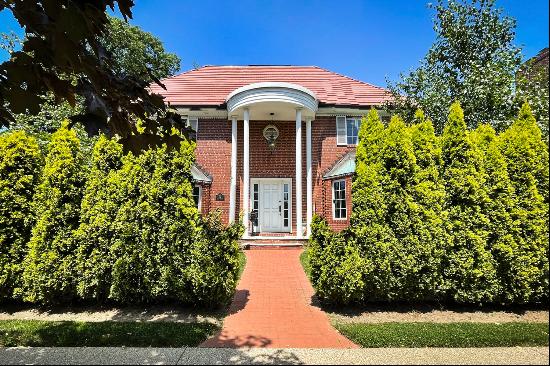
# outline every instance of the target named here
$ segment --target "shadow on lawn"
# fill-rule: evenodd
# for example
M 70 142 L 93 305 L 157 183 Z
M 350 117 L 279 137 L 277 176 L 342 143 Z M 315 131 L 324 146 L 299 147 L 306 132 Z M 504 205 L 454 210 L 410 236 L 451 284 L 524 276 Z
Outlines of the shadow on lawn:
M 531 311 L 548 311 L 548 306 L 541 304 L 534 304 L 507 306 L 493 305 L 476 306 L 474 305 L 462 305 L 450 303 L 406 303 L 402 302 L 398 303 L 374 302 L 363 305 L 357 305 L 339 306 L 322 302 L 315 294 L 311 298 L 311 305 L 316 307 L 328 313 L 350 317 L 359 316 L 366 313 L 372 314 L 393 312 L 391 313 L 406 314 L 411 313 L 428 314 L 439 311 L 447 311 L 460 314 L 465 314 L 484 313 L 488 314 L 496 312 L 506 313 L 521 316 Z

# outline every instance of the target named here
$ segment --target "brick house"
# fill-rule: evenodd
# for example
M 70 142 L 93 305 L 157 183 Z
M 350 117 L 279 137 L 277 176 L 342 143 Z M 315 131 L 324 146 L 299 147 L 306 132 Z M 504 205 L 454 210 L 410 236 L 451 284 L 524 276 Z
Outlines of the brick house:
M 164 96 L 166 102 L 181 113 L 196 132 L 196 164 L 192 170 L 195 183 L 195 198 L 201 212 L 206 213 L 214 209 L 221 209 L 224 222 L 234 222 L 242 213 L 245 226 L 245 238 L 280 239 L 301 239 L 309 236 L 309 226 L 313 212 L 324 216 L 335 230 L 340 230 L 349 225 L 351 205 L 351 178 L 355 169 L 355 149 L 360 121 L 370 108 L 379 108 L 389 97 L 387 90 L 317 67 L 277 66 L 205 66 L 163 80 L 166 90 L 154 85 L 153 91 Z M 255 215 L 258 220 L 248 220 Z

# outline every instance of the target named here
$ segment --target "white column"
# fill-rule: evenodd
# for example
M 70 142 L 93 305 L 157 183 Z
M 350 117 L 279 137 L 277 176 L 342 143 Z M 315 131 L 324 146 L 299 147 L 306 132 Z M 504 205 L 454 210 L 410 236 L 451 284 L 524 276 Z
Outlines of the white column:
M 249 187 L 249 121 L 249 111 L 246 107 L 244 110 L 244 116 L 243 120 L 244 124 L 243 135 L 244 142 L 243 143 L 243 189 L 242 193 L 243 205 L 243 216 L 245 230 L 244 235 L 245 237 L 249 236 L 249 200 L 250 196 Z
M 307 183 L 307 228 L 306 226 L 307 234 L 308 238 L 311 233 L 311 224 L 313 212 L 312 181 L 312 132 L 311 128 L 312 126 L 312 122 L 311 118 L 306 118 L 306 161 Z
M 231 224 L 235 222 L 236 201 L 237 169 L 237 120 L 236 116 L 232 116 L 232 134 L 231 157 L 231 170 L 230 193 L 230 199 L 229 222 Z
M 297 237 L 302 237 L 303 233 L 302 222 L 302 143 L 301 136 L 302 138 L 301 119 L 301 109 L 296 109 L 296 155 L 295 194 L 296 216 L 296 233 Z

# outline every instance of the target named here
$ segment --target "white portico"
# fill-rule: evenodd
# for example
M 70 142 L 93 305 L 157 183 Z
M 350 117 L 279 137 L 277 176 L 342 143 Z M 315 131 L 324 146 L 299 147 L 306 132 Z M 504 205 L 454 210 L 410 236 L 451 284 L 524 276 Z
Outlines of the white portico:
M 253 208 L 259 213 L 259 225 L 264 232 L 291 232 L 292 225 L 290 221 L 294 219 L 296 237 L 309 236 L 311 219 L 313 214 L 312 183 L 311 127 L 318 107 L 318 101 L 314 93 L 308 89 L 296 84 L 279 82 L 262 82 L 246 85 L 231 92 L 226 99 L 228 116 L 232 119 L 230 203 L 229 217 L 231 222 L 235 220 L 237 203 L 237 121 L 243 120 L 243 136 L 242 163 L 243 167 L 242 204 L 243 219 L 245 227 L 245 238 L 249 236 L 251 228 L 249 218 Z M 295 176 L 277 179 L 256 177 L 251 182 L 250 171 L 250 126 L 255 120 L 262 121 L 269 120 L 274 114 L 278 120 L 284 121 L 295 120 Z M 302 206 L 304 173 L 302 167 L 305 158 L 306 164 L 306 229 L 304 233 Z M 306 137 L 306 157 L 302 156 L 302 135 L 303 121 L 305 121 Z M 295 213 L 290 213 L 291 199 L 294 200 Z M 291 192 L 291 179 L 295 179 L 294 192 Z

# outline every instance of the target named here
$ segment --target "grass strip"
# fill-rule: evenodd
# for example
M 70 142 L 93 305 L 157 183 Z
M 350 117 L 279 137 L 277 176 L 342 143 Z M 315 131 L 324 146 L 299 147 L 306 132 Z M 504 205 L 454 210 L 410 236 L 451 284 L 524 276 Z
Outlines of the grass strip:
M 0 321 L 0 347 L 28 346 L 57 347 L 93 347 L 116 346 L 141 347 L 172 347 L 197 346 L 219 329 L 216 325 L 205 323 L 146 322 L 84 322 L 60 321 L 10 320 Z
M 245 253 L 241 250 L 239 252 L 238 258 L 239 266 L 238 279 L 240 279 L 241 278 L 243 273 L 246 266 L 247 261 Z
M 548 323 L 521 323 L 516 323 L 384 323 L 376 324 L 354 323 L 338 323 L 334 326 L 344 335 L 357 344 L 365 348 L 394 347 L 451 347 L 455 348 L 462 347 L 503 347 L 526 346 L 548 346 L 549 342 Z
M 301 254 L 300 257 L 300 261 L 303 268 L 308 278 L 311 278 L 311 267 L 309 253 L 307 248 L 305 248 Z

